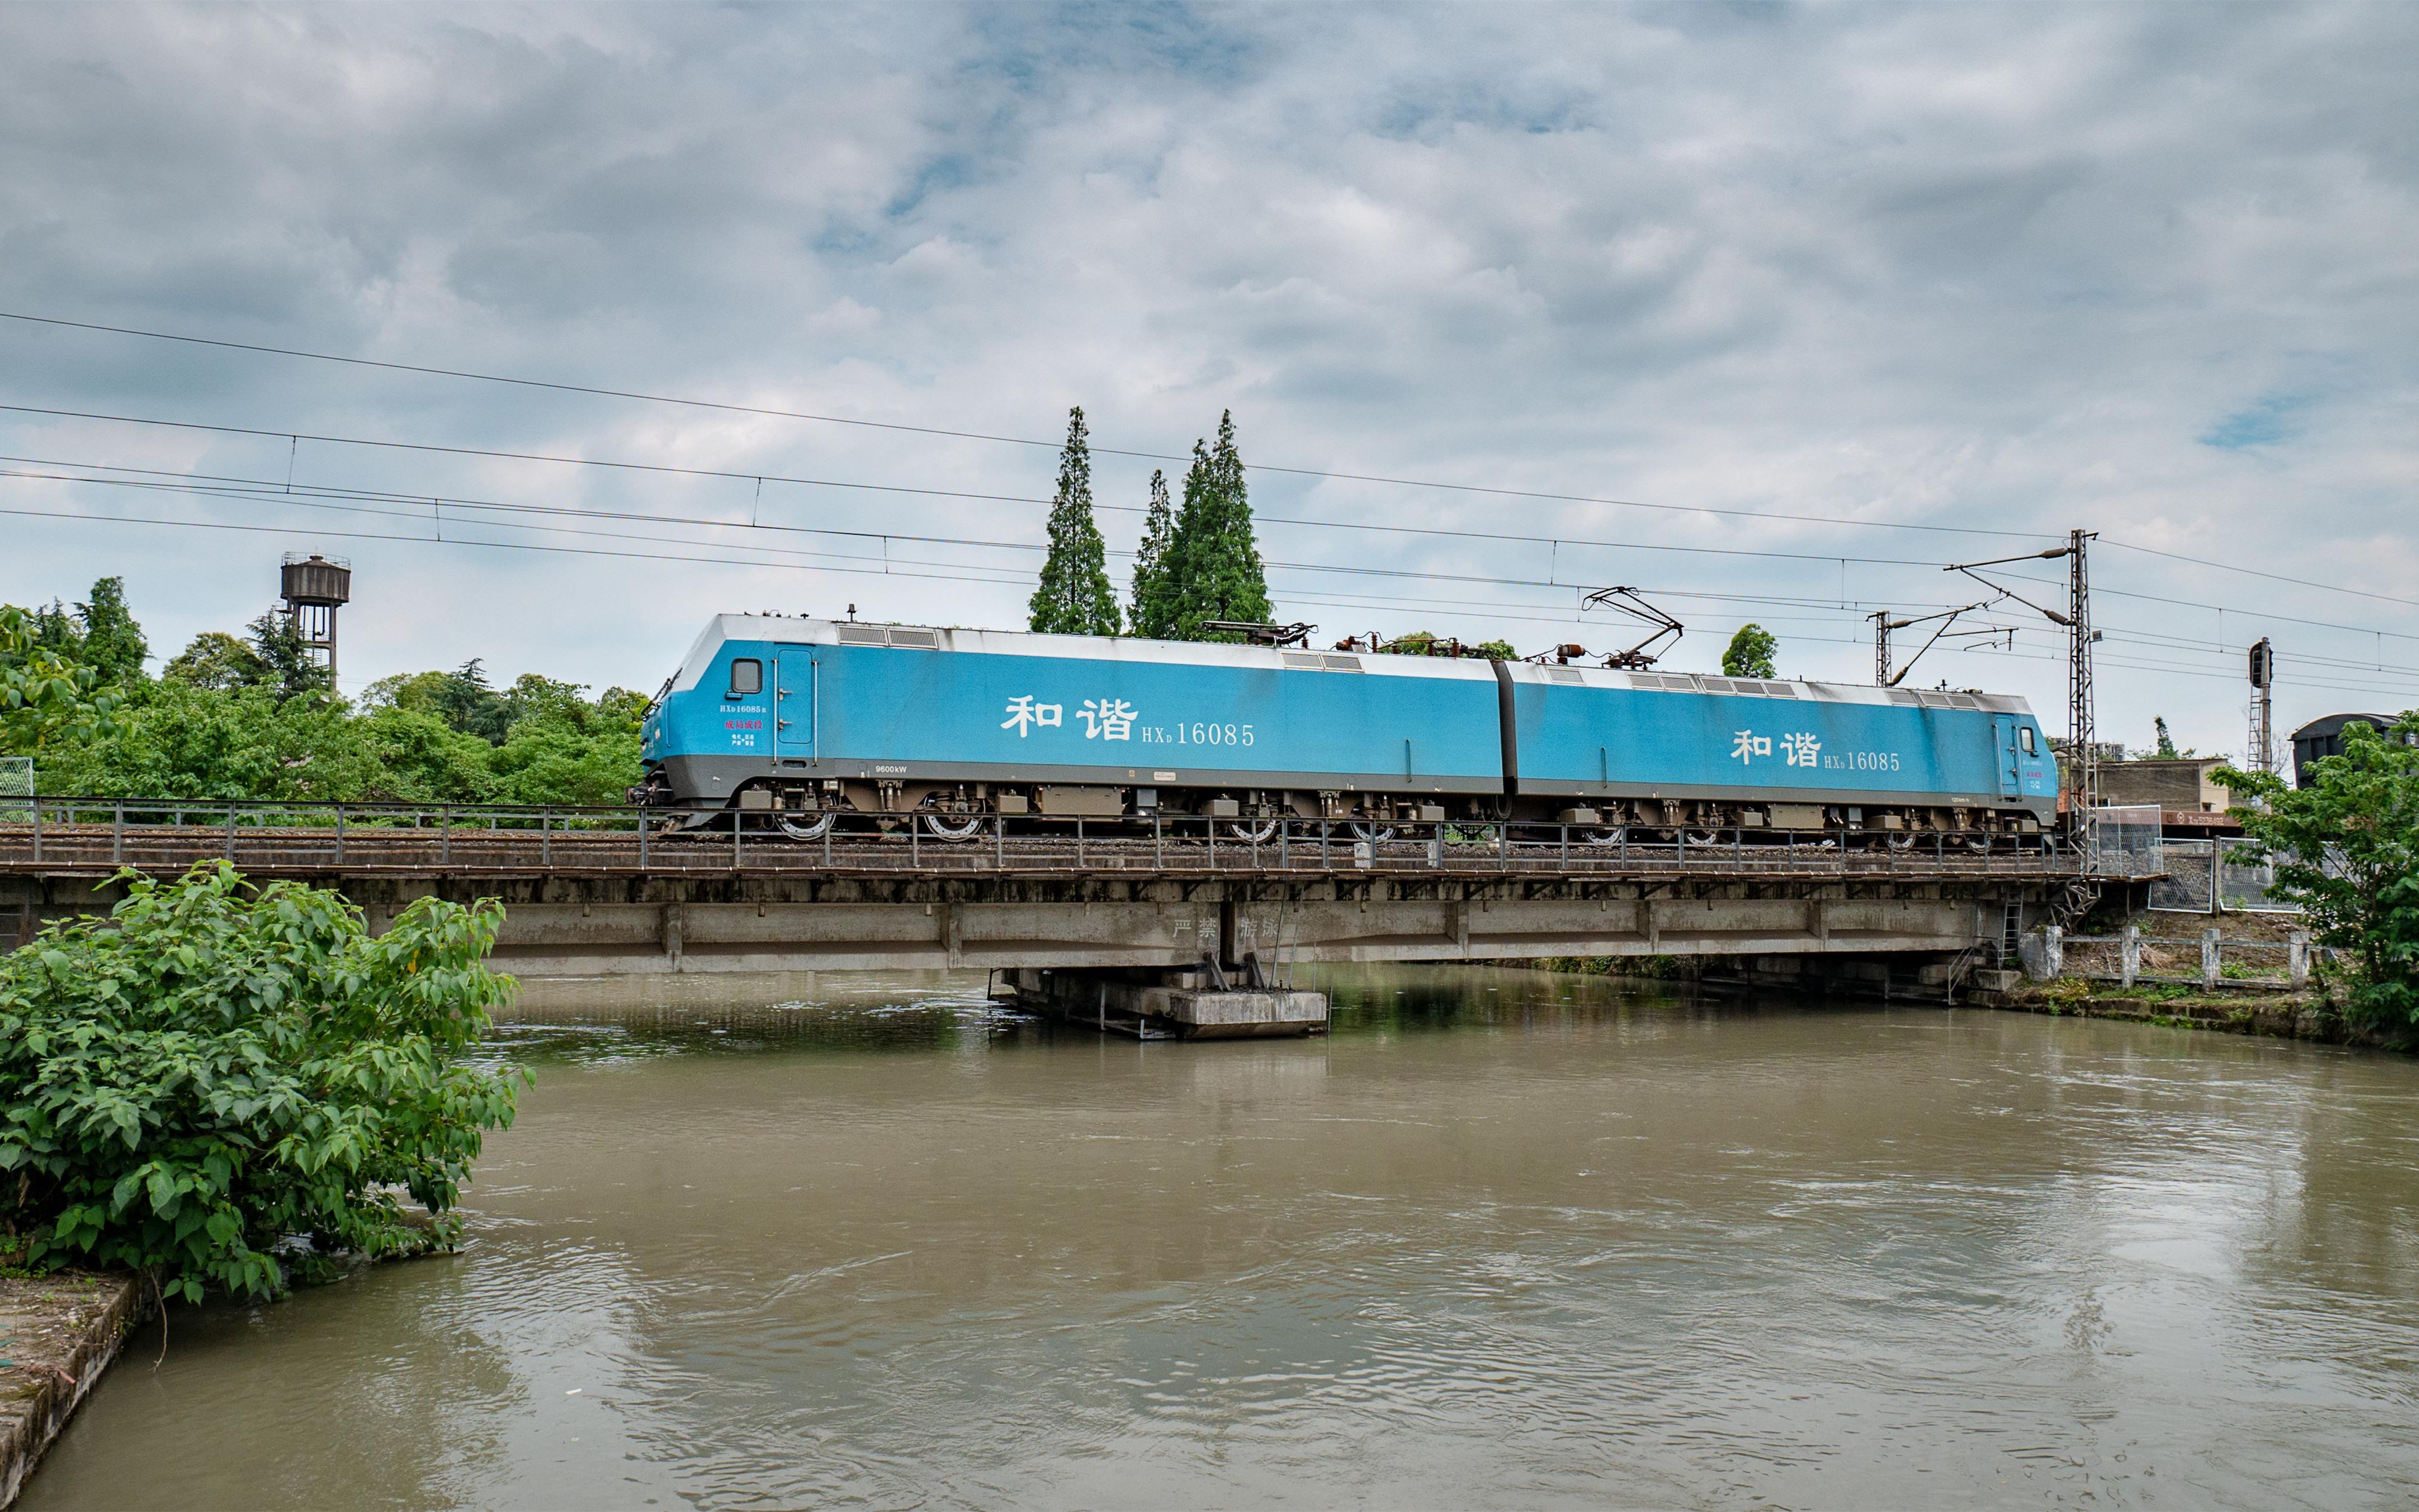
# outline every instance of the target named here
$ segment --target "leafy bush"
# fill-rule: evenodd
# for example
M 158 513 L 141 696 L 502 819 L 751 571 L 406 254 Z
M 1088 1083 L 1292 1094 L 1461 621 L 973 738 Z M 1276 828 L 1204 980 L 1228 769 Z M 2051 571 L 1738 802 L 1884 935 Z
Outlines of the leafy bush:
M 2344 753 L 2312 763 L 2308 788 L 2288 788 L 2277 776 L 2220 768 L 2214 778 L 2254 805 L 2228 810 L 2258 847 L 2239 860 L 2273 859 L 2276 871 L 2268 894 L 2302 906 L 2316 942 L 2347 952 L 2358 963 L 2349 1005 L 2353 1017 L 2380 1025 L 2419 1026 L 2419 714 L 2405 714 L 2389 737 L 2358 721 L 2344 727 Z
M 221 862 L 163 886 L 135 877 L 109 919 L 59 924 L 0 961 L 0 1259 L 42 1270 L 75 1264 L 153 1271 L 164 1293 L 197 1301 L 209 1286 L 241 1298 L 266 1299 L 331 1272 L 339 1254 L 380 1257 L 452 1245 L 459 1232 L 450 1210 L 488 1130 L 510 1124 L 517 1079 L 460 1063 L 514 986 L 484 964 L 503 913 L 492 900 L 470 907 L 423 898 L 372 939 L 357 911 L 332 893 L 284 882 L 254 889 Z M 425 1222 L 407 1217 L 397 1189 L 429 1210 Z
M 111 728 L 110 719 L 120 700 L 116 692 L 103 687 L 100 671 L 50 645 L 42 620 L 20 609 L 0 605 L 0 753 L 29 748 L 42 739 L 85 740 Z

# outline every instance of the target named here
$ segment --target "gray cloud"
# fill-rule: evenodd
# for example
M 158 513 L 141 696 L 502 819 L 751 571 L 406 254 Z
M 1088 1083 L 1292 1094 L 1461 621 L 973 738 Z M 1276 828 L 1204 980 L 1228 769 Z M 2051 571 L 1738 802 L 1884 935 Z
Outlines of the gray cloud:
M 1662 502 L 2051 532 L 2082 523 L 2126 541 L 2392 594 L 2413 583 L 2414 147 L 2403 124 L 2419 20 L 2408 8 L 1858 8 L 162 9 L 14 7 L 0 23 L 0 307 L 329 351 L 1042 439 L 1082 402 L 1101 444 L 1179 455 L 1232 406 L 1254 461 Z M 868 576 L 477 551 L 328 535 L 433 531 L 431 523 L 5 480 L 0 504 L 273 524 L 287 534 L 223 534 L 1 517 L 0 597 L 46 598 L 122 569 L 161 641 L 245 618 L 266 595 L 273 550 L 326 541 L 362 566 L 348 674 L 461 660 L 647 685 L 713 609 L 783 607 L 1014 624 L 1024 589 L 881 574 L 880 541 L 783 544 L 872 555 Z M 1048 490 L 1049 451 L 680 409 L 14 326 L 0 330 L 0 399 L 24 404 L 1030 496 Z M 2240 744 L 2239 687 L 2118 662 L 2233 673 L 2231 648 L 2264 631 L 2288 654 L 2288 716 L 2413 702 L 2419 676 L 2291 657 L 2419 668 L 2411 609 L 2193 568 L 2109 546 L 2096 568 L 2110 635 L 2103 726 L 2137 741 L 2157 711 L 2205 748 Z M 10 454 L 282 478 L 455 495 L 932 534 L 1039 540 L 1035 508 L 609 473 L 2 417 Z M 1846 602 L 1845 609 L 1684 598 L 1684 665 L 1706 665 L 1742 617 L 1772 624 L 1798 672 L 1862 676 L 1863 609 L 1949 599 L 1938 569 L 1367 535 L 1270 525 L 1269 555 L 1288 562 Z M 1922 561 L 1998 553 L 1995 539 L 1754 522 L 1260 474 L 1264 513 L 1560 537 Z M 1421 625 L 1555 640 L 1570 591 L 1285 570 L 1280 601 L 1333 630 Z M 1966 654 L 1931 673 L 2060 701 L 2057 662 Z M 1022 569 L 1024 555 L 900 543 L 899 558 Z M 1148 461 L 1102 459 L 1103 500 L 1138 505 Z

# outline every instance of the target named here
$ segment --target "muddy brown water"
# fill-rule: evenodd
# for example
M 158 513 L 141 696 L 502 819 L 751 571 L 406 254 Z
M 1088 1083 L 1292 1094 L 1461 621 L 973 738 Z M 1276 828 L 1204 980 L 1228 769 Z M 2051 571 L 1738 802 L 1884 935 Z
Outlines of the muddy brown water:
M 538 1070 L 518 1126 L 490 1142 L 459 1256 L 372 1269 L 275 1307 L 181 1309 L 163 1367 L 138 1339 L 28 1487 L 23 1507 L 1029 1506 L 2399 1506 L 2419 1498 L 2419 1063 L 2372 1053 L 1994 1011 L 1702 1004 L 1650 989 L 1501 969 L 1330 971 L 1340 1011 L 1329 1039 L 1148 1045 L 1020 1022 L 987 1008 L 978 976 L 559 989 L 494 1048 Z

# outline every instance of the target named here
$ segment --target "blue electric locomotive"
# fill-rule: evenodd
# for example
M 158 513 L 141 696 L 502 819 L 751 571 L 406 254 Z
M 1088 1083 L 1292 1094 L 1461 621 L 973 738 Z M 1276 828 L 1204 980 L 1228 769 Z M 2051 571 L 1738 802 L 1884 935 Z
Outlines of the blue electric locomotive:
M 1260 834 L 1281 816 L 1338 819 L 1366 829 L 1397 820 L 1544 820 L 1599 826 L 2037 830 L 2054 815 L 2057 774 L 2026 702 L 2005 696 L 1456 659 L 724 615 L 711 623 L 644 720 L 641 802 L 758 812 L 797 836 L 818 836 L 851 816 L 918 820 L 937 836 L 967 836 L 988 816 L 1204 815 Z

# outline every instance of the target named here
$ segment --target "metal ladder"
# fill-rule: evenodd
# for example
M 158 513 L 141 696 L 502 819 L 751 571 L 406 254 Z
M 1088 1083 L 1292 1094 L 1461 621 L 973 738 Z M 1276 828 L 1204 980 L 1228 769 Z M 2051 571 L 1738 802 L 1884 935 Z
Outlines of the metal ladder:
M 2023 906 L 2021 899 L 2011 896 L 2004 901 L 2000 942 L 1999 964 L 2004 967 L 2014 965 L 2018 962 L 2023 918 Z

